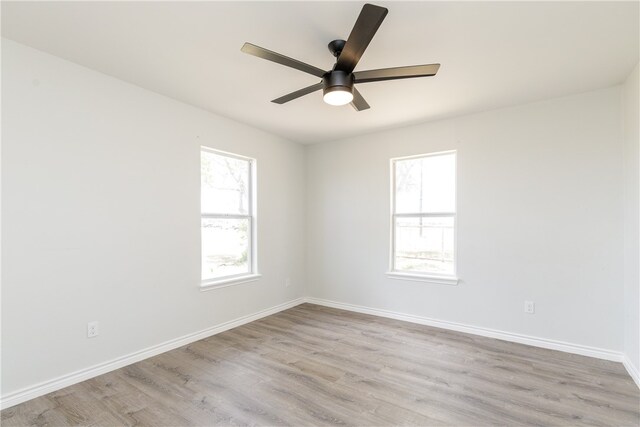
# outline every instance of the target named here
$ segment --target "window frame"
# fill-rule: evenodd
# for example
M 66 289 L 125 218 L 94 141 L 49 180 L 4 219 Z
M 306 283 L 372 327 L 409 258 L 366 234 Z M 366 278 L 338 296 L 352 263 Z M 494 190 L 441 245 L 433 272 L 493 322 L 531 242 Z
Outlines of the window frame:
M 453 285 L 457 285 L 459 281 L 457 274 L 458 266 L 458 258 L 457 254 L 458 248 L 458 232 L 457 227 L 458 223 L 457 190 L 458 179 L 457 174 L 457 160 L 458 162 L 457 150 L 446 150 L 437 152 L 392 158 L 390 160 L 390 237 L 389 270 L 386 275 L 392 279 L 426 282 L 440 284 Z M 421 212 L 401 213 L 396 213 L 396 165 L 398 161 L 408 160 L 454 154 L 454 212 L 435 212 L 425 213 Z M 453 217 L 453 242 L 454 246 L 453 255 L 453 274 L 440 274 L 432 272 L 422 272 L 399 270 L 395 269 L 396 237 L 396 218 L 410 218 Z
M 258 273 L 257 252 L 257 219 L 256 210 L 257 200 L 256 196 L 257 192 L 257 170 L 256 159 L 237 154 L 211 148 L 204 146 L 200 146 L 200 164 L 202 164 L 202 156 L 205 152 L 248 162 L 248 181 L 247 214 L 230 214 L 211 212 L 204 212 L 202 206 L 202 202 L 200 202 L 200 218 L 201 224 L 203 219 L 248 219 L 249 221 L 247 260 L 249 271 L 245 273 L 241 273 L 208 279 L 200 278 L 200 287 L 201 291 L 206 291 L 254 281 L 258 280 L 262 276 Z M 200 258 L 202 263 L 202 228 L 200 234 Z M 202 172 L 200 172 L 200 179 L 202 183 Z M 202 264 L 199 269 L 202 273 Z

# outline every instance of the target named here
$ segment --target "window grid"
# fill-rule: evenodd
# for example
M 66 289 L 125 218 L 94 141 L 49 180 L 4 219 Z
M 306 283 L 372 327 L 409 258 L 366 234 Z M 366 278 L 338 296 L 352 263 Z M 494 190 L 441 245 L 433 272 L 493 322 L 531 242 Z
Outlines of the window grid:
M 203 284 L 214 282 L 231 280 L 237 278 L 257 274 L 256 251 L 255 215 L 254 208 L 255 201 L 254 196 L 255 180 L 254 182 L 255 166 L 255 160 L 242 156 L 205 147 L 201 147 L 201 156 L 205 153 L 209 153 L 238 160 L 247 162 L 248 166 L 247 189 L 247 214 L 239 214 L 212 212 L 207 212 L 201 205 L 201 223 L 203 219 L 244 219 L 248 221 L 248 227 L 247 234 L 248 238 L 247 261 L 248 270 L 242 273 L 219 276 L 211 278 L 201 278 Z
M 428 276 L 456 276 L 457 272 L 457 209 L 456 205 L 457 193 L 457 176 L 454 176 L 454 210 L 441 212 L 407 212 L 397 213 L 397 192 L 396 181 L 397 163 L 403 161 L 410 160 L 414 160 L 437 156 L 454 155 L 454 175 L 457 175 L 457 155 L 456 151 L 445 151 L 434 153 L 391 159 L 391 232 L 390 271 L 396 273 L 404 273 Z M 402 270 L 398 269 L 396 264 L 397 232 L 397 221 L 402 218 L 420 218 L 420 229 L 430 227 L 422 224 L 422 218 L 452 218 L 452 223 L 453 241 L 452 270 L 452 274 L 438 272 L 426 271 Z M 440 260 L 444 261 L 444 249 Z M 423 258 L 429 260 L 437 260 L 439 259 Z M 444 246 L 444 235 L 441 242 Z M 441 229 L 446 227 L 439 226 Z

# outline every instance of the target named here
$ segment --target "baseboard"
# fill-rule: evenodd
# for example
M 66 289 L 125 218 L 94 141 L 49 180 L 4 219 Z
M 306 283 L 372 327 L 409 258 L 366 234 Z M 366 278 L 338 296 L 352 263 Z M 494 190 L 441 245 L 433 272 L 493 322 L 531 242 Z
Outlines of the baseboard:
M 0 398 L 0 409 L 4 409 L 91 378 L 95 377 L 145 359 L 211 336 L 242 325 L 296 306 L 305 302 L 305 298 L 300 298 L 248 315 L 240 317 L 200 331 L 182 336 L 148 348 L 105 362 L 47 381 L 10 393 Z
M 570 353 L 618 362 L 623 362 L 624 357 L 623 353 L 609 350 L 542 338 L 485 328 L 420 316 L 401 313 L 385 310 L 315 298 L 307 297 L 305 302 L 324 306 L 399 320 L 456 331 L 523 344 Z
M 637 367 L 633 365 L 630 359 L 629 359 L 627 355 L 625 355 L 622 362 L 625 367 L 627 371 L 634 381 L 639 388 L 640 388 L 640 372 Z
M 624 353 L 609 350 L 502 331 L 424 317 L 310 297 L 297 299 L 190 334 L 84 369 L 7 394 L 0 398 L 0 409 L 5 409 L 26 401 L 131 364 L 211 336 L 296 306 L 305 302 L 340 309 L 404 321 L 513 342 L 623 363 L 635 383 L 640 387 L 640 373 Z

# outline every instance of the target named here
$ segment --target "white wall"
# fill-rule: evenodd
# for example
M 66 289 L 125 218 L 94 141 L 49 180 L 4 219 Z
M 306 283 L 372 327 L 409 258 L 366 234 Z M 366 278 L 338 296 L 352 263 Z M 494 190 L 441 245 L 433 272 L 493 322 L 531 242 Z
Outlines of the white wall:
M 307 152 L 308 209 L 307 292 L 313 297 L 471 325 L 615 351 L 623 350 L 622 310 L 623 226 L 623 158 L 620 86 L 549 101 L 310 146 Z M 389 158 L 453 149 L 458 151 L 458 258 L 460 285 L 452 286 L 387 279 L 389 252 Z M 536 315 L 524 314 L 524 300 L 536 301 Z
M 2 43 L 2 230 L 2 395 L 84 368 L 302 296 L 304 275 L 305 183 L 304 147 L 227 119 L 203 111 L 4 39 Z M 258 172 L 258 208 L 259 268 L 263 276 L 259 281 L 206 292 L 199 291 L 199 152 L 200 144 L 257 158 Z M 100 337 L 86 339 L 86 324 L 94 319 L 100 322 Z M 290 276 L 293 286 L 284 288 L 284 280 Z
M 635 369 L 636 375 L 640 374 L 640 254 L 639 246 L 640 234 L 639 222 L 640 214 L 640 176 L 639 172 L 640 154 L 639 95 L 640 89 L 639 84 L 640 76 L 638 64 L 627 79 L 623 88 L 624 98 L 624 130 L 625 152 L 625 197 L 624 220 L 624 309 L 625 317 L 624 321 L 625 329 L 624 348 L 626 356 Z
M 638 363 L 638 176 L 637 67 L 626 86 L 306 147 L 175 101 L 4 39 L 2 43 L 2 231 L 2 395 L 305 295 L 628 353 Z M 449 286 L 387 279 L 389 235 L 389 158 L 450 149 L 458 150 L 459 286 Z M 199 145 L 235 152 L 258 159 L 258 208 L 260 281 L 206 292 L 199 292 Z M 100 337 L 86 339 L 86 322 L 100 321 Z M 536 315 L 523 314 L 524 299 L 536 301 Z M 627 135 L 625 147 L 621 119 L 625 104 Z M 286 277 L 291 277 L 293 286 L 284 288 Z

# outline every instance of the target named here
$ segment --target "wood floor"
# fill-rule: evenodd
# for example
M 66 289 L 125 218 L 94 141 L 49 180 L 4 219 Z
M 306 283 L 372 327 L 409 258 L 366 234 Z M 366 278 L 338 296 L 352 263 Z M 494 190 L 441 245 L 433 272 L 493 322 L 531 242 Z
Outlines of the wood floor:
M 337 425 L 381 426 L 396 425 L 444 425 L 469 426 L 492 425 L 640 425 L 640 392 L 621 364 L 382 318 L 306 304 L 157 356 L 2 411 L 2 426 L 124 425 L 175 426 L 198 425 L 288 425 L 292 426 Z

